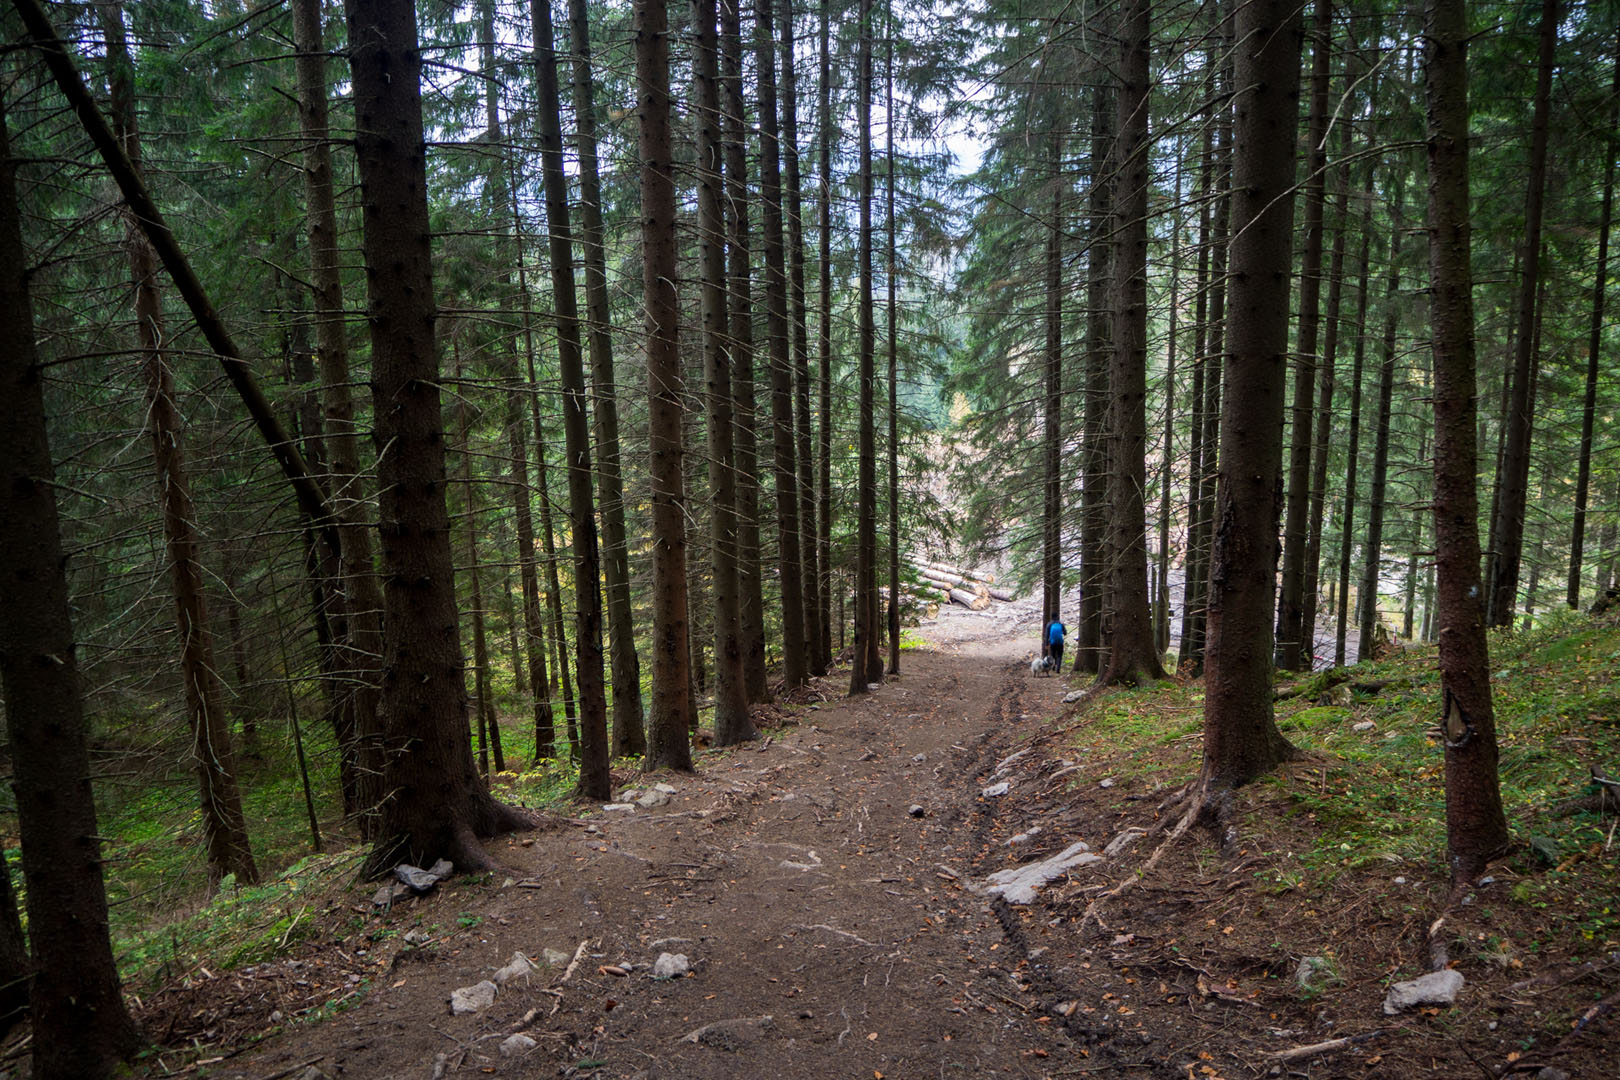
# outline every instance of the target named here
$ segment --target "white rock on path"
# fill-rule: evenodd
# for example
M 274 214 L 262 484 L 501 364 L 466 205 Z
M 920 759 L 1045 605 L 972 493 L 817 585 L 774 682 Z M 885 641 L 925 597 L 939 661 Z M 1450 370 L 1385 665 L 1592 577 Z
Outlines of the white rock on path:
M 981 795 L 986 798 L 1001 796 L 1007 794 L 1010 788 L 1009 781 L 1002 781 L 982 789 Z
M 1038 889 L 1073 868 L 1102 861 L 1102 857 L 1093 853 L 1085 842 L 1076 842 L 1061 852 L 1045 860 L 999 871 L 988 876 L 985 880 L 986 891 L 993 895 L 999 895 L 1012 905 L 1027 905 L 1035 900 Z
M 453 1015 L 475 1014 L 488 1008 L 494 1003 L 497 992 L 496 984 L 488 979 L 473 985 L 456 989 L 450 994 L 450 1007 Z
M 494 973 L 493 979 L 496 984 L 502 986 L 513 980 L 538 974 L 539 968 L 523 952 L 514 952 L 506 965 Z
M 669 804 L 672 795 L 656 788 L 644 792 L 635 800 L 636 804 L 644 808 L 652 808 Z
M 1386 1015 L 1396 1015 L 1408 1009 L 1425 1005 L 1451 1006 L 1465 984 L 1464 975 L 1453 969 L 1445 969 L 1407 981 L 1392 985 L 1383 1004 L 1383 1010 Z
M 535 1039 L 524 1033 L 516 1033 L 501 1042 L 500 1047 L 500 1052 L 503 1057 L 515 1057 L 535 1048 L 538 1044 Z
M 673 954 L 666 952 L 659 955 L 653 967 L 653 977 L 663 979 L 676 978 L 686 975 L 691 969 L 690 961 L 685 954 Z

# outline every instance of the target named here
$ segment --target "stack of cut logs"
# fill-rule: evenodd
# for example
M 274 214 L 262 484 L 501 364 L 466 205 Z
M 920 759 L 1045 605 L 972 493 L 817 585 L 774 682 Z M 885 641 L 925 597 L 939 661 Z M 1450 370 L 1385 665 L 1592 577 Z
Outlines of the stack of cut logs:
M 974 611 L 984 610 L 994 600 L 1006 602 L 1014 599 L 1010 591 L 994 586 L 994 574 L 985 574 L 935 561 L 914 561 L 913 565 L 925 588 L 941 602 L 954 603 Z

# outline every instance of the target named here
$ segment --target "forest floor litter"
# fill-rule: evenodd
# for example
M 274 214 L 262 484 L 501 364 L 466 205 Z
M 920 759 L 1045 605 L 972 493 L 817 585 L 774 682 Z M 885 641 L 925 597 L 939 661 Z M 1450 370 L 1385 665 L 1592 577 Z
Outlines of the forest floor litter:
M 1332 755 L 1314 754 L 1240 793 L 1225 837 L 1198 827 L 1170 846 L 1129 891 L 1094 907 L 1096 897 L 1137 874 L 1161 842 L 1160 806 L 1197 770 L 1196 714 L 1188 704 L 1144 721 L 1161 734 L 1138 747 L 1086 744 L 1104 700 L 1064 678 L 1033 678 L 1034 621 L 955 617 L 949 609 L 921 629 L 928 645 L 902 653 L 902 672 L 865 697 L 847 700 L 837 674 L 773 709 L 766 737 L 742 747 L 701 752 L 696 775 L 616 773 L 616 803 L 567 806 L 536 830 L 490 841 L 505 874 L 448 877 L 426 892 L 372 905 L 377 883 L 354 882 L 310 900 L 309 928 L 274 958 L 234 970 L 190 969 L 136 1005 L 155 1050 L 142 1063 L 147 1075 L 193 1075 L 245 1080 L 473 1077 L 717 1078 L 1154 1077 L 1614 1077 L 1620 946 L 1611 920 L 1580 951 L 1545 925 L 1516 883 L 1531 873 L 1529 856 L 1509 860 L 1446 914 L 1448 1003 L 1430 987 L 1391 989 L 1429 974 L 1429 944 L 1447 895 L 1441 858 L 1344 864 L 1318 881 L 1301 861 L 1332 802 L 1304 808 L 1290 793 L 1327 785 Z M 1584 888 L 1614 888 L 1616 852 L 1609 846 L 1572 854 L 1593 875 Z

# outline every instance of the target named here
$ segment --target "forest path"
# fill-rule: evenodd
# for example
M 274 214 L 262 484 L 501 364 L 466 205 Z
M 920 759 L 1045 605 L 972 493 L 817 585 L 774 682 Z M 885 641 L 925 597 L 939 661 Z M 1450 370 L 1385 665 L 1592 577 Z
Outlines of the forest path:
M 902 672 L 865 698 L 847 700 L 835 677 L 817 681 L 826 700 L 763 742 L 702 756 L 697 774 L 650 776 L 676 789 L 664 807 L 590 813 L 588 822 L 498 840 L 492 849 L 516 880 L 449 888 L 385 917 L 398 934 L 417 928 L 435 936 L 434 944 L 400 953 L 359 1004 L 323 1023 L 293 1027 L 232 1064 L 225 1075 L 256 1080 L 305 1074 L 308 1062 L 330 1077 L 541 1076 L 646 1077 L 1046 1077 L 1075 1067 L 1091 1030 L 1052 1012 L 1074 972 L 1053 979 L 1053 957 L 1032 966 L 1026 936 L 1047 932 L 1030 921 L 1040 908 L 1011 909 L 963 887 L 971 879 L 1022 860 L 1019 852 L 989 838 L 1004 801 L 980 796 L 998 762 L 1017 750 L 1060 705 L 1064 680 L 1031 678 L 1034 632 L 1016 619 L 946 619 L 931 627 L 937 644 L 902 654 Z M 475 1015 L 451 1016 L 450 991 L 488 978 L 518 950 L 538 959 L 548 949 L 572 955 L 584 944 L 580 963 L 565 983 L 562 963 L 506 985 L 493 1006 Z M 665 951 L 690 957 L 693 973 L 670 981 L 652 978 L 653 962 Z M 523 1053 L 503 1058 L 500 1043 L 520 1030 L 537 1042 Z M 1091 1050 L 1093 1066 L 1114 1057 L 1108 1043 Z

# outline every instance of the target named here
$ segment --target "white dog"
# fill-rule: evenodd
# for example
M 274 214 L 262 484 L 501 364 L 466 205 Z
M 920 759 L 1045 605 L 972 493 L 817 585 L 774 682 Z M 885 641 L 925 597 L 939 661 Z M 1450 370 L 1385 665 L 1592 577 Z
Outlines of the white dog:
M 1031 675 L 1035 677 L 1052 673 L 1055 665 L 1051 656 L 1047 654 L 1032 660 L 1030 667 Z

